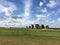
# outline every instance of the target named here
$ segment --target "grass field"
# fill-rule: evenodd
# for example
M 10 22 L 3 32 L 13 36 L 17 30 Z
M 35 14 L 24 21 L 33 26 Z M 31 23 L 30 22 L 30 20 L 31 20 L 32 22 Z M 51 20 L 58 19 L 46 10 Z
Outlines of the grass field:
M 12 28 L 0 28 L 0 45 L 60 45 L 60 30 L 48 30 L 34 29 L 26 29 Z

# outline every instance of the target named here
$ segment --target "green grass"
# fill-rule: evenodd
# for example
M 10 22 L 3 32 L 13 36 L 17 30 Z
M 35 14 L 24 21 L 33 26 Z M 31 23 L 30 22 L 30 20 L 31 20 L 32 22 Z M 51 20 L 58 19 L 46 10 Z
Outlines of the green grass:
M 25 29 L 21 28 L 23 29 L 15 28 L 0 28 L 0 45 L 60 45 L 60 30 L 49 30 L 35 29 Z
M 60 30 L 47 30 L 35 29 L 25 29 L 21 28 L 23 29 L 15 28 L 0 28 L 0 36 L 27 36 L 31 37 L 29 36 L 34 37 L 60 37 L 60 36 L 59 33 L 60 35 Z

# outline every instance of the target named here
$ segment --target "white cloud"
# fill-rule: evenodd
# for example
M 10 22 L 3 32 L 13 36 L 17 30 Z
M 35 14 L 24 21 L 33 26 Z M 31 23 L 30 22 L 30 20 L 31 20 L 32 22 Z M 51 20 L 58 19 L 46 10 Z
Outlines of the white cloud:
M 45 13 L 47 12 L 47 9 L 45 8 L 41 10 L 44 14 Z
M 57 13 L 60 13 L 60 9 L 59 10 L 58 8 Z
M 37 18 L 45 18 L 47 16 L 41 15 L 36 15 Z
M 43 6 L 43 2 L 39 2 L 41 3 L 38 5 Z
M 0 3 L 0 13 L 2 14 L 4 11 L 5 15 L 6 16 L 10 17 L 4 20 L 1 20 L 0 23 L 0 27 L 19 27 L 20 28 L 25 27 L 31 24 L 32 22 L 27 19 L 28 18 L 24 19 L 25 18 L 21 19 L 23 18 L 19 15 L 16 15 L 12 12 L 18 9 L 17 8 L 15 4 L 6 0 L 1 0 Z M 29 16 L 30 14 L 31 1 L 32 2 L 31 0 L 27 1 L 29 0 L 24 0 L 26 1 L 25 4 L 25 11 L 23 15 L 25 15 L 25 17 Z M 2 17 L 4 16 L 0 15 L 0 19 L 4 18 Z M 29 3 L 29 4 L 28 5 L 28 3 Z
M 0 21 L 4 19 L 4 18 L 0 13 Z
M 3 27 L 12 27 L 23 28 L 27 28 L 25 27 L 31 25 L 31 22 L 27 20 L 21 19 L 12 19 L 10 18 L 6 20 L 2 20 L 0 23 L 0 26 Z
M 24 9 L 25 9 L 25 11 L 23 15 L 26 17 L 22 19 L 20 19 L 21 16 L 15 15 L 15 14 L 13 14 L 13 11 L 17 10 L 17 8 L 16 5 L 11 2 L 8 2 L 7 0 L 5 4 L 2 3 L 0 4 L 0 13 L 5 12 L 5 15 L 11 17 L 11 18 L 7 18 L 6 20 L 2 20 L 3 19 L 3 16 L 2 15 L 0 15 L 0 18 L 2 21 L 0 21 L 0 25 L 1 27 L 19 27 L 20 28 L 20 27 L 25 27 L 31 25 L 32 24 L 38 23 L 41 24 L 42 22 L 43 24 L 47 24 L 48 23 L 48 25 L 50 25 L 50 27 L 53 27 L 54 26 L 54 27 L 58 27 L 60 25 L 59 23 L 60 23 L 60 18 L 58 19 L 58 22 L 54 22 L 54 21 L 46 21 L 48 19 L 48 16 L 52 15 L 49 13 L 49 15 L 48 14 L 46 15 L 44 14 L 42 15 L 41 13 L 40 15 L 36 15 L 37 18 L 36 21 L 34 20 L 34 21 L 30 21 L 28 19 L 30 14 L 30 8 L 31 8 L 32 1 L 31 0 L 25 0 L 26 2 L 24 3 L 25 5 Z M 55 7 L 54 4 L 52 4 L 50 5 L 51 2 L 49 4 L 47 4 L 48 7 L 52 8 Z M 44 13 L 47 12 L 47 9 L 46 8 L 42 9 L 42 12 L 44 12 Z M 40 4 L 40 6 L 43 6 L 43 4 Z M 55 13 L 55 12 L 52 12 L 52 13 Z M 3 1 L 1 0 L 0 2 Z M 50 5 L 49 7 L 48 5 Z M 44 3 L 42 2 L 42 3 Z M 7 6 L 7 5 L 9 5 Z M 56 4 L 55 4 L 56 5 Z M 52 6 L 51 6 L 52 5 Z M 58 26 L 57 25 L 58 25 Z
M 36 19 L 35 23 L 42 24 L 44 24 L 46 19 L 47 19 L 47 16 L 40 14 L 41 15 L 36 15 L 37 19 Z
M 12 12 L 18 9 L 17 8 L 15 4 L 6 0 L 1 0 L 0 3 L 0 13 L 5 12 L 6 17 L 7 16 L 8 16 L 12 15 L 8 12 L 10 12 L 14 13 Z
M 41 25 L 41 24 L 48 25 L 49 25 L 50 28 L 54 28 L 54 27 L 58 28 L 59 24 L 57 20 L 55 23 L 55 20 L 50 21 L 48 18 L 48 16 L 42 15 L 36 15 L 37 19 L 36 19 L 35 23 L 37 23 Z M 60 20 L 59 18 L 58 20 Z
M 1 18 L 0 23 L 0 27 L 23 27 L 25 24 L 25 26 L 28 25 L 28 21 L 25 22 L 25 20 L 23 20 L 22 21 L 21 16 L 13 14 L 13 11 L 17 10 L 17 9 L 16 5 L 11 2 L 5 0 L 1 0 L 0 3 L 1 1 L 0 6 L 0 13 L 2 14 L 4 12 L 6 16 L 7 16 L 11 17 L 3 20 L 2 21 L 3 18 L 3 16 L 4 15 L 0 15 L 0 20 Z M 27 24 L 26 25 L 26 23 L 27 23 Z
M 11 17 L 12 15 L 10 10 L 7 9 L 9 8 L 5 8 L 4 11 L 5 11 L 5 15 Z
M 5 9 L 5 15 L 11 17 L 9 18 L 17 19 L 17 18 L 21 19 L 22 17 L 19 15 L 12 14 L 14 13 L 12 12 L 6 8 Z
M 60 21 L 60 18 L 58 18 L 57 21 Z
M 0 13 L 3 12 L 4 12 L 5 7 L 4 6 L 0 4 Z
M 48 4 L 47 3 L 47 7 L 52 8 L 56 7 L 57 6 L 57 2 L 54 0 L 50 0 Z
M 51 12 L 46 11 L 47 12 L 47 14 L 40 14 L 40 15 L 36 15 L 37 19 L 36 19 L 35 23 L 37 23 L 41 25 L 41 24 L 44 24 L 44 25 L 49 25 L 49 27 L 51 27 L 51 28 L 60 28 L 60 18 L 58 18 L 57 20 L 55 19 L 55 20 L 52 19 L 52 20 L 50 20 L 50 16 L 52 16 L 52 15 L 54 16 L 57 15 L 58 13 L 60 13 L 60 10 L 57 11 L 51 11 Z M 42 11 L 42 12 L 44 12 Z M 42 10 L 42 9 L 41 9 Z M 43 10 L 44 10 L 44 9 Z M 46 9 L 45 9 L 46 10 Z
M 51 16 L 51 13 L 45 14 L 47 15 L 47 17 Z
M 50 28 L 60 28 L 60 18 L 56 19 L 58 20 L 54 20 L 50 21 L 48 20 L 47 24 L 48 24 Z
M 32 0 L 24 0 L 25 8 L 24 6 L 25 13 L 24 11 L 24 16 L 29 16 L 30 14 L 30 10 L 32 2 Z

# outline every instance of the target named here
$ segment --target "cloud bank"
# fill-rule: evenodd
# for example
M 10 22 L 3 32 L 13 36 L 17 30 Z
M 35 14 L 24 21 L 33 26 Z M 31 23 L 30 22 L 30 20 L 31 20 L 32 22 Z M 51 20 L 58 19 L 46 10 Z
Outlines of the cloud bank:
M 27 28 L 25 27 L 31 24 L 31 22 L 25 19 L 22 19 L 21 15 L 19 14 L 20 15 L 15 15 L 13 12 L 18 9 L 16 5 L 13 3 L 6 0 L 1 0 L 0 3 L 0 15 L 1 13 L 0 18 L 0 27 L 7 27 L 5 28 L 9 27 L 13 27 L 22 28 L 24 28 L 22 27 Z M 31 0 L 27 1 L 29 0 L 24 0 L 24 6 L 25 4 L 24 10 L 25 10 L 23 15 L 26 17 L 30 15 L 30 9 L 32 0 L 31 2 Z M 2 15 L 4 12 L 4 16 Z M 4 18 L 5 17 L 7 18 Z M 3 19 L 3 20 L 2 21 L 2 19 Z
M 17 28 L 22 28 L 31 25 L 31 24 L 36 24 L 37 23 L 37 24 L 44 24 L 44 25 L 49 25 L 50 27 L 60 27 L 60 19 L 58 15 L 60 14 L 60 10 L 58 9 L 57 10 L 53 10 L 53 9 L 56 9 L 56 8 L 60 4 L 59 2 L 59 0 L 49 0 L 49 2 L 47 2 L 47 0 L 40 1 L 39 3 L 36 4 L 36 5 L 34 4 L 34 6 L 36 6 L 36 7 L 33 7 L 32 11 L 31 11 L 31 9 L 33 5 L 33 2 L 34 0 L 22 0 L 24 5 L 24 11 L 23 14 L 20 14 L 20 12 L 19 12 L 19 14 L 16 14 L 18 11 L 15 10 L 18 10 L 18 6 L 15 3 L 6 0 L 0 0 L 0 27 L 17 27 Z M 35 8 L 38 7 L 38 10 L 36 9 L 36 10 L 34 10 Z M 36 5 L 39 5 L 39 6 L 36 6 Z M 13 12 L 16 11 L 16 13 Z M 36 18 L 33 20 L 33 18 Z M 29 18 L 31 19 L 30 21 Z M 31 12 L 33 12 L 32 14 Z M 56 16 L 58 16 L 58 18 Z M 44 6 L 46 6 L 44 7 Z M 32 18 L 32 17 L 34 17 Z M 55 19 L 55 18 L 57 18 Z M 36 3 L 36 2 L 35 2 Z M 45 4 L 46 3 L 46 4 Z M 21 9 L 22 10 L 22 9 Z M 19 10 L 20 11 L 20 10 Z M 34 11 L 33 11 L 34 10 Z M 37 10 L 37 11 L 36 10 Z M 36 11 L 36 12 L 35 11 Z M 32 20 L 32 21 L 31 21 Z
M 30 15 L 30 11 L 32 3 L 33 0 L 24 0 L 24 6 L 25 4 L 24 11 L 24 16 L 29 16 Z

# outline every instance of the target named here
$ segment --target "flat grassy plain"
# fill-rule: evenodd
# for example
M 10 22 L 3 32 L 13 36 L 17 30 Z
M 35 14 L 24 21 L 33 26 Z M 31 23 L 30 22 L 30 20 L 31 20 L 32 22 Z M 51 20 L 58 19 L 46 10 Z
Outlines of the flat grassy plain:
M 49 30 L 36 29 L 25 29 L 21 28 L 23 29 L 15 28 L 0 28 L 0 45 L 60 45 L 60 30 L 50 30 L 48 29 Z

